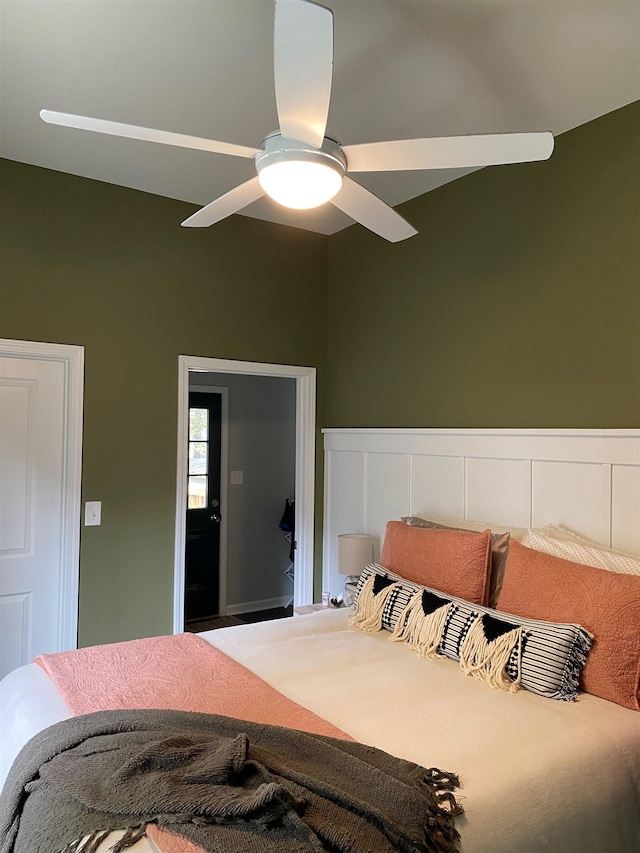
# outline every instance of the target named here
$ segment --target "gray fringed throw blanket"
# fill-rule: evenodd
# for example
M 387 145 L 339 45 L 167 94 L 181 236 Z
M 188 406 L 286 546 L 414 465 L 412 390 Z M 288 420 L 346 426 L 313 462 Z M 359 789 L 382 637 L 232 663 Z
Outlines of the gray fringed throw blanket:
M 35 736 L 23 749 L 13 765 L 0 799 L 0 853 L 49 853 L 78 850 L 78 839 L 90 835 L 93 845 L 81 849 L 94 850 L 108 830 L 129 830 L 116 851 L 135 843 L 150 822 L 189 839 L 211 853 L 396 853 L 451 853 L 458 849 L 452 815 L 461 812 L 451 792 L 459 783 L 455 776 L 398 759 L 371 747 L 312 734 L 213 715 L 179 711 L 123 710 L 103 711 L 62 721 Z

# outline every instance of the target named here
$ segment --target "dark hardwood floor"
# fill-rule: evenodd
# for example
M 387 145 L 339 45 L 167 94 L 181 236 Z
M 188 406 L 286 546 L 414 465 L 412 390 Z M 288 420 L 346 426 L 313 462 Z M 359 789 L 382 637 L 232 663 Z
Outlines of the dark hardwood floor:
M 185 625 L 185 631 L 195 633 L 236 625 L 260 622 L 289 617 L 293 615 L 293 604 L 288 607 L 282 607 L 231 616 L 216 616 L 203 619 L 190 620 Z

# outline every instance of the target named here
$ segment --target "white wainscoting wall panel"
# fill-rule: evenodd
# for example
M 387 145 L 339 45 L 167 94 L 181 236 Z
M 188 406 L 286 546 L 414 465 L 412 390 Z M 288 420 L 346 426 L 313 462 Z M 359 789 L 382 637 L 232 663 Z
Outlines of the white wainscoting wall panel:
M 588 462 L 548 462 L 536 460 L 533 464 L 531 527 L 540 527 L 552 521 L 578 531 L 589 538 L 609 546 L 611 539 L 611 465 Z
M 325 529 L 332 530 L 332 535 L 324 540 L 324 559 L 329 561 L 331 566 L 337 567 L 337 536 L 342 533 L 355 532 L 362 532 L 366 526 L 364 511 L 365 501 L 365 455 L 359 452 L 343 451 L 335 460 L 335 464 L 325 469 L 325 495 L 329 493 L 333 496 L 330 507 L 325 502 Z M 341 587 L 334 583 L 333 588 L 323 585 L 323 589 L 338 592 Z
M 562 524 L 607 546 L 640 555 L 640 430 L 532 430 L 326 429 L 325 433 L 325 499 L 323 589 L 335 593 L 342 591 L 344 579 L 337 572 L 337 535 L 345 532 L 368 533 L 374 537 L 374 559 L 378 558 L 387 520 L 410 514 L 466 519 L 516 527 L 539 527 L 549 524 Z
M 613 548 L 640 554 L 640 466 L 622 465 L 614 465 L 612 472 L 612 542 Z
M 528 527 L 530 514 L 531 484 L 531 460 L 480 458 L 472 457 L 465 460 L 466 473 L 465 490 L 465 510 L 462 518 L 483 520 L 488 519 L 504 519 L 503 524 L 518 527 Z
M 410 483 L 409 502 L 411 507 L 426 505 L 433 506 L 434 515 L 452 518 L 460 518 L 464 516 L 465 491 L 465 458 L 453 456 L 410 455 Z
M 406 515 L 409 511 L 409 485 L 410 457 L 406 454 L 369 453 L 365 455 L 365 488 L 364 515 L 367 532 L 383 529 L 388 519 L 399 515 Z M 376 539 L 373 546 L 375 560 L 379 559 L 380 540 Z

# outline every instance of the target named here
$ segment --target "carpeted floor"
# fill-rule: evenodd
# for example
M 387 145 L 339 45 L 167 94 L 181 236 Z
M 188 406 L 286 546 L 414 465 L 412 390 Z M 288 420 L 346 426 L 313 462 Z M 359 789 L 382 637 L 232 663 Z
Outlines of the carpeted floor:
M 185 631 L 195 633 L 236 625 L 259 622 L 288 617 L 293 615 L 293 609 L 292 605 L 287 608 L 283 607 L 232 616 L 221 616 L 211 617 L 204 619 L 191 620 L 185 624 Z

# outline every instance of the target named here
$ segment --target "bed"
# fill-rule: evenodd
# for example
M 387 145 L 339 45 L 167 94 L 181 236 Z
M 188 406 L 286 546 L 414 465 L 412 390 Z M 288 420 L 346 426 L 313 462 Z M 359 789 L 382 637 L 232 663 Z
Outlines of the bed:
M 279 691 L 359 741 L 430 768 L 434 766 L 458 773 L 463 786 L 458 795 L 466 813 L 456 819 L 464 853 L 574 853 L 600 853 L 605 850 L 627 853 L 640 852 L 640 712 L 582 691 L 575 702 L 555 701 L 523 689 L 513 693 L 500 692 L 461 674 L 458 662 L 447 658 L 424 660 L 403 644 L 389 642 L 389 631 L 363 632 L 349 626 L 350 613 L 342 607 L 268 623 L 232 627 L 202 634 L 203 639 Z M 525 528 L 554 521 L 569 523 L 583 535 L 596 534 L 607 547 L 624 545 L 632 555 L 640 514 L 640 432 L 623 431 L 624 449 L 601 430 L 591 434 L 594 443 L 562 435 L 562 453 L 553 456 L 536 433 L 540 477 L 520 433 L 518 455 L 502 439 L 488 442 L 480 435 L 486 456 L 479 465 L 462 463 L 459 449 L 453 452 L 450 435 L 426 453 L 410 451 L 417 434 L 359 435 L 349 431 L 329 437 L 325 502 L 325 536 L 356 529 L 376 533 L 376 524 L 414 512 L 446 516 L 441 507 L 404 500 L 397 478 L 384 493 L 374 488 L 378 473 L 413 469 L 408 488 L 416 497 L 422 490 L 416 472 L 467 472 L 460 482 L 465 495 L 461 518 L 470 507 L 478 518 L 488 517 L 471 500 L 480 469 L 486 474 L 491 460 L 498 460 L 503 485 L 514 471 L 527 473 L 532 505 L 517 518 Z M 32 663 L 9 674 L 0 685 L 1 779 L 20 747 L 37 731 L 70 715 L 65 703 L 40 666 Z M 565 517 L 558 517 L 556 500 L 580 485 L 580 465 L 597 466 L 598 483 L 607 475 L 609 487 L 579 498 Z M 336 589 L 331 544 L 325 539 L 325 583 Z M 130 849 L 142 853 L 155 850 L 147 838 Z M 555 461 L 553 490 L 544 481 Z M 599 525 L 602 513 L 608 514 L 605 533 Z M 543 497 L 554 517 L 544 516 Z M 349 512 L 338 511 L 348 497 Z M 448 489 L 450 511 L 453 488 Z
M 545 849 L 564 853 L 614 850 L 623 853 L 640 850 L 640 714 L 584 693 L 576 703 L 553 702 L 523 691 L 513 696 L 497 693 L 461 675 L 453 661 L 426 662 L 378 634 L 366 634 L 349 629 L 347 612 L 336 610 L 267 623 L 221 629 L 204 635 L 207 640 L 294 700 L 319 714 L 357 739 L 427 766 L 438 766 L 458 772 L 463 780 L 461 795 L 466 815 L 457 821 L 465 853 L 533 853 Z M 8 675 L 2 685 L 3 770 L 12 753 L 36 730 L 70 715 L 55 689 L 39 666 L 31 664 Z M 473 708 L 473 726 L 469 726 L 469 708 Z

